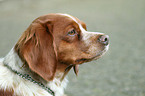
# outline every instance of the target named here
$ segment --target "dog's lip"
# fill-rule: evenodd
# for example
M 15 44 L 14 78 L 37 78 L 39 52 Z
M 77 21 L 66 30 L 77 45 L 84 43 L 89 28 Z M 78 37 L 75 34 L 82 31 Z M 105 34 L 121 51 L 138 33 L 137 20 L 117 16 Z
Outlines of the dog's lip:
M 94 56 L 86 58 L 82 58 L 75 60 L 75 64 L 80 64 L 94 60 L 97 60 L 98 59 L 105 54 L 108 49 L 105 48 L 105 49 L 101 51 Z
M 99 54 L 95 56 L 90 58 L 85 58 L 77 59 L 75 62 L 75 64 L 80 64 L 91 61 L 95 59 L 97 59 L 102 55 L 100 54 Z

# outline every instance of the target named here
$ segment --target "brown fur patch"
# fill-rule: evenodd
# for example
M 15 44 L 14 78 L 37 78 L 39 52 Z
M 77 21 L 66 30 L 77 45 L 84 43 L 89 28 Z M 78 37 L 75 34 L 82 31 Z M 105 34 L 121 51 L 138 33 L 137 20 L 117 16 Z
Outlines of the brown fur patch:
M 0 90 L 0 96 L 17 96 L 12 94 L 14 94 L 14 91 L 12 90 L 5 90 L 5 91 L 1 89 Z
M 53 37 L 51 31 L 51 26 L 49 21 L 45 22 L 38 19 L 36 20 L 35 20 L 23 34 L 20 39 L 15 46 L 15 49 L 18 54 L 26 64 L 28 64 L 30 69 L 41 76 L 41 77 L 47 81 L 49 81 L 53 80 L 55 72 L 56 72 L 56 66 L 57 62 L 55 48 L 55 43 L 53 41 Z

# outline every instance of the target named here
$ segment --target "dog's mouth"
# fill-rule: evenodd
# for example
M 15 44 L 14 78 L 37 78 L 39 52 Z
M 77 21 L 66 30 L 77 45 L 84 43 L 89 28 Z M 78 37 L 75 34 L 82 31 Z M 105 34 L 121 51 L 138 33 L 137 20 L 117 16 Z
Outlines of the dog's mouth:
M 90 62 L 90 61 L 99 59 L 99 58 L 105 54 L 108 49 L 109 48 L 105 48 L 104 50 L 99 52 L 99 53 L 94 56 L 93 56 L 90 58 L 84 58 L 78 59 L 75 61 L 75 65 L 73 67 L 75 74 L 78 75 L 79 67 L 79 65 L 86 62 Z
M 74 72 L 77 76 L 78 75 L 79 69 L 79 65 L 83 63 L 87 62 L 98 59 L 100 55 L 101 56 L 102 55 L 100 54 L 91 58 L 85 58 L 79 59 L 75 61 L 75 64 L 73 64 L 66 68 L 65 72 L 67 72 L 73 67 Z
M 99 58 L 105 54 L 108 49 L 108 47 L 98 53 L 96 55 L 89 58 L 82 58 L 75 60 L 75 62 L 66 68 L 65 72 L 67 75 L 67 71 L 68 73 L 70 69 L 73 68 L 75 74 L 78 75 L 79 69 L 79 65 L 86 62 L 90 62 L 90 61 L 99 59 Z
M 105 54 L 108 49 L 104 49 L 104 50 L 99 52 L 99 53 L 94 56 L 88 58 L 84 58 L 78 59 L 75 61 L 75 64 L 81 64 L 86 62 L 90 62 L 90 61 L 99 59 L 99 58 Z
M 102 55 L 97 55 L 99 56 L 95 56 L 91 58 L 82 58 L 75 61 L 75 64 L 81 64 L 87 62 L 91 62 L 89 61 L 100 59 L 98 58 Z

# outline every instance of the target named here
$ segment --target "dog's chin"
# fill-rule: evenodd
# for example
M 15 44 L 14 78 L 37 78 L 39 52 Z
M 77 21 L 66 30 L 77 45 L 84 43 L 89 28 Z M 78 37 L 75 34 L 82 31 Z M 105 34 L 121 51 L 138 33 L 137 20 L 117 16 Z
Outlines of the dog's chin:
M 106 47 L 102 50 L 99 52 L 94 56 L 88 58 L 84 58 L 78 59 L 75 61 L 75 64 L 81 64 L 87 62 L 88 62 L 99 59 L 100 58 L 107 52 L 109 46 Z
M 91 60 L 96 60 L 102 57 L 108 50 L 109 46 L 108 46 L 104 48 L 105 49 L 101 51 Z

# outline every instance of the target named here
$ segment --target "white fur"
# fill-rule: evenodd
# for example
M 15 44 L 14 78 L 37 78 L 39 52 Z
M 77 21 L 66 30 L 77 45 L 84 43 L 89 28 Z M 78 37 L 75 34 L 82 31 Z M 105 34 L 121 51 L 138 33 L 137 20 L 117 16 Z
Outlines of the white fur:
M 5 90 L 14 89 L 14 91 L 15 95 L 22 96 L 53 96 L 51 95 L 47 92 L 47 91 L 43 89 L 39 86 L 31 82 L 20 77 L 14 73 L 6 67 L 5 68 L 4 63 L 9 63 L 8 65 L 14 69 L 12 70 L 16 70 L 20 72 L 22 71 L 20 70 L 19 70 L 17 66 L 21 66 L 22 64 L 22 62 L 15 51 L 12 49 L 5 58 L 1 58 L 0 61 L 0 88 L 1 88 Z M 52 81 L 47 83 L 46 86 L 50 88 L 55 92 L 55 96 L 63 96 L 65 87 L 66 87 L 67 83 L 68 82 L 66 78 L 65 78 L 61 83 L 60 78 L 56 78 Z M 61 75 L 63 74 L 59 74 L 57 75 Z
M 68 14 L 59 14 L 65 16 L 66 16 L 70 18 L 78 24 L 80 24 L 78 22 L 75 18 Z

